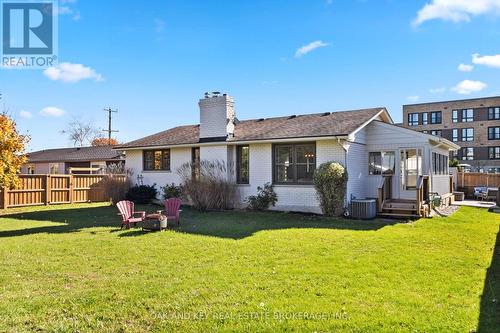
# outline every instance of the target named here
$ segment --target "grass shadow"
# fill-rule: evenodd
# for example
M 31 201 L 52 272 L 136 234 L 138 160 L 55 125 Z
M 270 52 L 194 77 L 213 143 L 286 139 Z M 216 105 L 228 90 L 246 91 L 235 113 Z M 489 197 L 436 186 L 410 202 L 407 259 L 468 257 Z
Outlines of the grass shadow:
M 486 277 L 480 303 L 480 313 L 477 331 L 477 333 L 481 333 L 500 332 L 500 228 L 499 228 L 493 253 L 491 264 L 487 271 Z
M 401 222 L 394 220 L 374 220 L 366 221 L 335 218 L 329 218 L 313 215 L 295 214 L 276 212 L 256 212 L 234 211 L 201 213 L 188 208 L 183 208 L 180 225 L 169 225 L 169 229 L 184 233 L 234 239 L 241 239 L 252 235 L 257 232 L 265 230 L 276 230 L 297 228 L 324 229 L 339 229 L 363 231 L 377 230 Z M 121 237 L 134 237 L 144 235 L 149 232 L 138 229 L 133 229 L 121 232 L 119 228 L 121 223 L 114 206 L 100 206 L 63 209 L 44 209 L 39 211 L 23 212 L 0 216 L 0 218 L 53 222 L 62 224 L 52 225 L 30 228 L 0 231 L 0 237 L 11 237 L 42 233 L 66 233 L 77 232 L 86 228 L 101 227 L 117 227 L 110 231 Z M 152 205 L 137 206 L 136 210 L 143 210 L 147 212 L 155 212 L 159 207 Z

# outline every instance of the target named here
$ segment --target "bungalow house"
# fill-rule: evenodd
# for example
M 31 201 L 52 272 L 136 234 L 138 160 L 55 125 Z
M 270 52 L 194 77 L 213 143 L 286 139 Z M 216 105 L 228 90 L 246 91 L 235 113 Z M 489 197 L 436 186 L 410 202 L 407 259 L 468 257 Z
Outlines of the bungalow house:
M 28 161 L 21 169 L 21 174 L 65 174 L 69 173 L 82 174 L 103 173 L 110 164 L 124 164 L 124 159 L 123 152 L 119 150 L 115 150 L 112 146 L 97 146 L 93 147 L 77 147 L 69 148 L 49 149 L 27 153 Z
M 379 203 L 379 213 L 396 214 L 398 209 L 413 215 L 424 215 L 424 200 L 432 191 L 444 195 L 451 192 L 448 165 L 449 152 L 459 149 L 457 145 L 443 138 L 396 126 L 385 107 L 339 112 L 298 115 L 262 119 L 240 120 L 236 117 L 233 98 L 215 93 L 199 100 L 200 124 L 177 127 L 121 145 L 126 154 L 126 165 L 137 175 L 142 175 L 143 184 L 164 184 L 181 182 L 176 170 L 186 162 L 198 162 L 202 160 L 219 160 L 236 166 L 234 180 L 239 190 L 239 203 L 243 206 L 245 198 L 256 193 L 257 187 L 269 182 L 273 184 L 279 198 L 275 210 L 321 213 L 312 181 L 314 171 L 320 164 L 331 161 L 337 161 L 346 167 L 349 177 L 347 186 L 346 209 L 354 198 L 377 198 Z

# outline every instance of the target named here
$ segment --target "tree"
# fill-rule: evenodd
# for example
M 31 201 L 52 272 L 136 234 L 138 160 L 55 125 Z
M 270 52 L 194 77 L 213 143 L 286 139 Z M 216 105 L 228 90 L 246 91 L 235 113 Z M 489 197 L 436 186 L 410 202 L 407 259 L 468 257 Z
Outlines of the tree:
M 18 175 L 21 166 L 27 162 L 27 158 L 25 154 L 25 147 L 29 140 L 29 136 L 19 134 L 15 123 L 5 112 L 0 115 L 0 187 L 15 188 L 20 187 L 20 181 Z
M 118 145 L 119 143 L 116 139 L 112 138 L 111 139 L 102 137 L 97 137 L 93 139 L 91 143 L 92 146 L 111 146 Z
M 100 134 L 99 129 L 94 126 L 91 122 L 85 122 L 79 118 L 75 118 L 68 124 L 68 128 L 60 132 L 63 134 L 67 134 L 70 140 L 73 141 L 74 146 L 82 146 L 87 145 L 91 143 L 93 139 L 97 138 Z

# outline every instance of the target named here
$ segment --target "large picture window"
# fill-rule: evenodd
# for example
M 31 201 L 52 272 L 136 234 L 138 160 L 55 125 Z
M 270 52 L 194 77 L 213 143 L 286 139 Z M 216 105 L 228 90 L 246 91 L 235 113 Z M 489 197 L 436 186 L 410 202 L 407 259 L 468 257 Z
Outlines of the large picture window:
M 371 175 L 394 174 L 395 166 L 395 152 L 369 152 L 369 174 Z
M 236 150 L 237 156 L 237 183 L 240 184 L 249 184 L 249 147 L 250 146 L 247 145 L 243 146 L 237 146 L 237 152 Z
M 170 149 L 164 150 L 147 150 L 143 152 L 143 171 L 170 171 Z
M 275 145 L 273 150 L 274 172 L 273 171 L 274 179 L 273 177 L 274 183 L 281 184 L 311 184 L 313 180 L 313 175 L 316 168 L 316 148 L 315 143 L 303 143 L 301 144 L 291 144 Z

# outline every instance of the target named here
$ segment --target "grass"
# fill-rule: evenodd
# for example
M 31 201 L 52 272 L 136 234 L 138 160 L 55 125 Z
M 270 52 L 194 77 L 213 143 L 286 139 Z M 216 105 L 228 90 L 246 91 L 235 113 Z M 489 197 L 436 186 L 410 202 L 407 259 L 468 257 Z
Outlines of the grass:
M 410 223 L 340 220 L 289 214 L 228 212 L 202 214 L 189 210 L 183 212 L 181 226 L 165 232 L 144 233 L 139 230 L 119 230 L 115 208 L 99 204 L 18 209 L 0 217 L 0 332 L 34 331 L 63 332 L 135 332 L 158 331 L 205 332 L 218 331 L 271 332 L 498 332 L 500 325 L 500 217 L 485 210 L 463 207 L 450 218 L 423 219 Z M 153 212 L 155 207 L 142 207 Z

